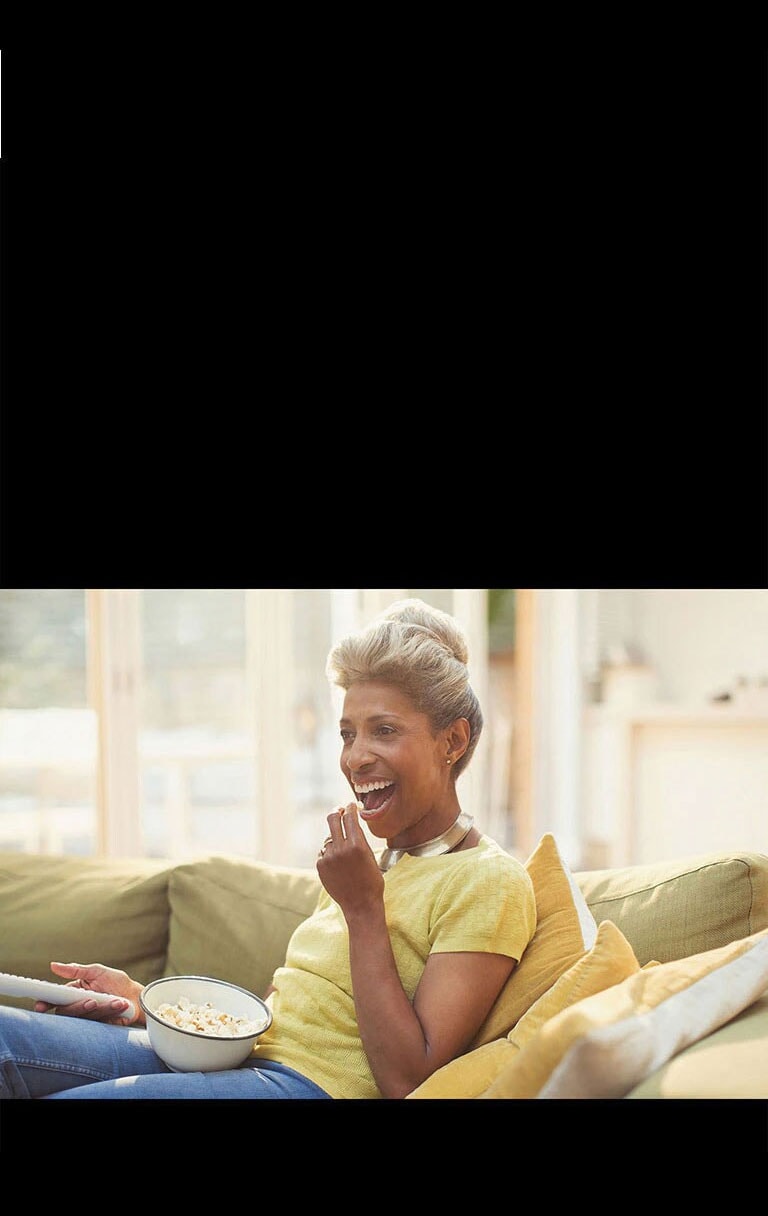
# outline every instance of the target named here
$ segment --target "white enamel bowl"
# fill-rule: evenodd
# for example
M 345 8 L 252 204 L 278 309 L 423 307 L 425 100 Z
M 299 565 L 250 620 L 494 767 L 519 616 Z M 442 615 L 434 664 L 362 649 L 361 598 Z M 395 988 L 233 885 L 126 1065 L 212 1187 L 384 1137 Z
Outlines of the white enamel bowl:
M 236 985 L 212 978 L 196 976 L 175 976 L 157 979 L 146 986 L 139 999 L 145 1018 L 151 1046 L 158 1056 L 175 1072 L 195 1071 L 210 1072 L 238 1067 L 248 1056 L 257 1038 L 270 1026 L 272 1019 L 271 1009 L 258 996 Z M 164 1003 L 175 1005 L 183 996 L 195 1005 L 209 1002 L 217 1010 L 258 1023 L 259 1028 L 256 1032 L 232 1037 L 222 1037 L 177 1027 L 157 1015 L 156 1010 Z

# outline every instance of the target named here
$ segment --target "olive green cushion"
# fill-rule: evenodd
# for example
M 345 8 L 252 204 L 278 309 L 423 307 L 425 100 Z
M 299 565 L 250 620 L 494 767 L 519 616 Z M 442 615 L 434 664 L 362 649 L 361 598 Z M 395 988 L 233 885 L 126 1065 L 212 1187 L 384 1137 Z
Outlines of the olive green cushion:
M 154 859 L 94 859 L 70 856 L 42 856 L 0 851 L 0 971 L 46 979 L 56 979 L 49 967 L 51 961 L 88 963 L 99 962 L 123 969 L 142 984 L 161 975 L 166 956 L 169 912 L 168 885 L 171 863 Z M 30 1009 L 33 1003 L 23 998 L 0 997 L 2 1003 Z
M 224 856 L 216 856 L 176 866 L 171 876 L 169 892 L 171 911 L 168 954 L 164 975 L 201 974 L 230 981 L 262 995 L 269 984 L 276 968 L 284 962 L 287 944 L 293 931 L 314 909 L 321 888 L 319 879 L 313 870 L 270 865 Z
M 664 963 L 720 947 L 768 927 L 768 856 L 753 852 L 721 852 L 698 854 L 676 860 L 607 870 L 574 872 L 574 876 L 597 923 L 609 918 L 617 925 L 631 945 L 641 966 L 652 960 Z

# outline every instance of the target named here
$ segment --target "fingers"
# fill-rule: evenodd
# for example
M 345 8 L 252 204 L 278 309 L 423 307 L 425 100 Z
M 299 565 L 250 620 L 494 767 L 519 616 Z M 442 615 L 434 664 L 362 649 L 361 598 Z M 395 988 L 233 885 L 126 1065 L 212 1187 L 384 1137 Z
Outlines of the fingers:
M 349 840 L 359 841 L 363 836 L 362 828 L 360 826 L 358 811 L 361 804 L 357 803 L 349 803 L 344 810 L 343 823 L 345 835 Z
M 126 1009 L 118 1007 L 126 1001 L 115 1001 L 107 1005 L 98 1003 L 92 1000 L 86 1000 L 72 1005 L 57 1007 L 55 1011 L 60 1016 L 79 1018 L 103 1022 L 115 1025 L 131 1025 L 130 1007 Z
M 345 833 L 343 823 L 344 817 L 348 813 L 349 806 L 337 806 L 327 817 L 327 823 L 333 840 L 343 840 Z
M 79 981 L 86 980 L 93 977 L 90 973 L 94 971 L 94 965 L 85 965 L 74 963 L 51 962 L 50 967 L 53 972 L 72 981 Z
M 51 970 L 60 975 L 66 975 L 70 973 L 79 966 L 78 964 L 57 962 L 56 960 L 49 963 Z
M 341 846 L 345 840 L 359 842 L 363 837 L 358 818 L 358 809 L 362 804 L 351 802 L 344 806 L 340 806 L 327 815 L 327 819 L 330 835 L 326 837 L 321 846 L 318 855 L 318 859 L 324 858 L 328 850 L 334 845 Z
M 108 1020 L 112 1024 L 130 1024 L 131 1020 L 130 1013 L 130 1004 L 126 998 L 117 998 L 106 1005 L 87 999 L 81 1004 L 85 1014 L 98 1014 L 98 1020 Z
M 327 822 L 330 834 L 330 841 L 338 843 L 344 839 L 344 829 L 342 825 L 342 821 L 346 812 L 346 808 L 340 806 L 328 814 L 327 818 Z
M 341 841 L 348 833 L 348 825 L 358 826 L 358 809 L 362 804 L 355 802 L 351 802 L 343 806 L 336 807 L 327 817 L 327 821 L 332 841 Z

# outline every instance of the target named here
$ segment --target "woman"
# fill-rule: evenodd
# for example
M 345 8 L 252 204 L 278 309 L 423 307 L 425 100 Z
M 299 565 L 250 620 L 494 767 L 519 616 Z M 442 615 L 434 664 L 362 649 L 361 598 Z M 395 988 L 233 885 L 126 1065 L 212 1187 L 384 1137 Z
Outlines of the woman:
M 366 629 L 333 646 L 326 663 L 329 680 L 343 690 L 340 766 L 354 797 L 327 815 L 329 833 L 316 860 L 322 887 L 315 912 L 297 928 L 267 994 L 274 1019 L 243 1066 L 225 1072 L 176 1074 L 168 1069 L 150 1048 L 138 1000 L 142 986 L 124 972 L 98 964 L 51 964 L 54 973 L 85 989 L 117 994 L 110 1008 L 87 999 L 59 1009 L 59 1017 L 41 1016 L 50 1007 L 38 1002 L 33 1012 L 0 1007 L 0 1097 L 83 1098 L 403 1098 L 443 1065 L 466 1051 L 534 933 L 536 916 L 532 884 L 525 867 L 476 828 L 459 803 L 455 782 L 475 751 L 484 719 L 468 679 L 466 639 L 453 618 L 415 598 L 394 604 Z M 387 846 L 374 853 L 361 825 Z M 127 1001 L 138 1011 L 129 1025 Z

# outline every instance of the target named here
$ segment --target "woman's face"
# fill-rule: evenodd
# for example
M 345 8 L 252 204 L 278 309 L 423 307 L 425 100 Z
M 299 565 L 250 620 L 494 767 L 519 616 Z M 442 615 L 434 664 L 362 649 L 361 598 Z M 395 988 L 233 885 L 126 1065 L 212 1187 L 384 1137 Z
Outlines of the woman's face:
M 416 710 L 410 698 L 392 684 L 376 679 L 353 684 L 345 695 L 340 723 L 342 742 L 340 766 L 356 797 L 365 806 L 360 815 L 373 835 L 399 847 L 417 844 L 432 838 L 450 826 L 457 814 L 455 791 L 447 761 L 450 751 L 447 731 L 433 733 L 427 716 Z

